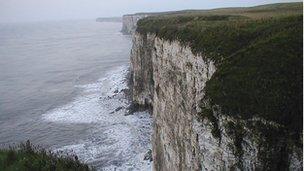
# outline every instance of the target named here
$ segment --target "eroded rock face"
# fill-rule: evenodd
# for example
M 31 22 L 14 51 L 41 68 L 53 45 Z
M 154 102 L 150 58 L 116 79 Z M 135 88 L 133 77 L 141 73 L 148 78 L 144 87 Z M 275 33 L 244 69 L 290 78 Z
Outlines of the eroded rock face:
M 282 145 L 277 143 L 277 146 L 264 146 L 265 142 L 255 127 L 264 127 L 275 130 L 281 126 L 257 117 L 250 120 L 242 120 L 238 118 L 232 118 L 217 112 L 217 106 L 209 106 L 208 99 L 204 99 L 204 88 L 206 83 L 211 77 L 216 70 L 214 62 L 203 56 L 193 54 L 190 47 L 182 45 L 179 41 L 168 41 L 158 38 L 153 34 L 143 35 L 135 33 L 133 39 L 133 45 L 131 53 L 131 66 L 133 85 L 133 101 L 141 105 L 148 105 L 153 106 L 154 129 L 152 138 L 153 148 L 152 153 L 154 164 L 154 170 L 160 171 L 183 170 L 249 170 L 268 169 L 267 160 L 275 160 L 275 155 L 283 155 L 276 150 Z M 291 170 L 301 170 L 302 160 L 301 155 L 296 154 L 297 148 L 286 153 L 286 162 Z M 213 111 L 212 117 L 200 114 L 203 107 L 210 107 Z M 265 158 L 265 152 L 270 155 Z
M 133 83 L 133 101 L 141 105 L 152 105 L 152 98 L 154 91 L 153 69 L 152 54 L 154 50 L 154 42 L 155 36 L 153 35 L 142 36 L 139 34 L 135 34 L 133 37 L 133 46 L 131 50 L 131 71 Z
M 180 44 L 181 43 L 164 41 L 156 37 L 155 42 L 155 50 L 152 56 L 153 60 L 153 70 L 154 88 L 153 115 L 155 119 L 155 124 L 153 138 L 153 144 L 155 167 L 156 170 L 201 170 L 201 158 L 199 150 L 198 137 L 196 132 L 194 131 L 193 126 L 196 114 L 199 108 L 199 104 L 200 100 L 203 95 L 203 88 L 206 82 L 215 70 L 215 68 L 212 61 L 205 60 L 200 56 L 194 55 L 189 47 L 185 47 Z
M 172 42 L 164 41 L 151 34 L 143 35 L 136 33 L 133 39 L 133 46 L 131 54 L 131 61 L 133 76 L 133 100 L 140 104 L 148 103 L 153 105 L 153 115 L 155 122 L 153 138 L 153 158 L 155 170 L 201 170 L 201 161 L 197 133 L 195 133 L 193 128 L 194 124 L 195 114 L 199 108 L 199 102 L 203 94 L 202 90 L 206 82 L 215 70 L 215 68 L 212 61 L 206 61 L 200 56 L 193 55 L 190 48 L 181 46 L 178 42 Z
M 131 34 L 135 33 L 135 32 L 137 25 L 138 20 L 139 20 L 148 16 L 147 14 L 130 14 L 128 15 L 124 15 L 122 21 L 123 23 L 121 32 L 124 34 Z

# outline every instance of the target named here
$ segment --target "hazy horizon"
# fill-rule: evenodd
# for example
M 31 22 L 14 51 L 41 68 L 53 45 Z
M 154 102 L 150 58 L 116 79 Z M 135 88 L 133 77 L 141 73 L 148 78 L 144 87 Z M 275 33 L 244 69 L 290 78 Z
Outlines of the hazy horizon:
M 0 0 L 0 23 L 21 22 L 50 21 L 48 20 L 66 20 L 89 19 L 94 19 L 100 17 L 118 17 L 126 14 L 130 14 L 140 12 L 153 12 L 170 11 L 190 9 L 207 9 L 227 7 L 245 7 L 265 4 L 293 2 L 303 2 L 298 0 L 293 1 L 287 0 L 256 0 L 252 1 L 248 0 L 233 0 L 229 1 L 219 0 L 207 0 L 203 2 L 200 0 L 172 0 L 164 2 L 160 0 L 151 1 L 147 0 L 113 0 L 110 2 L 103 2 L 99 0 L 91 0 L 87 1 L 81 0 L 27 0 L 25 3 L 25 0 Z

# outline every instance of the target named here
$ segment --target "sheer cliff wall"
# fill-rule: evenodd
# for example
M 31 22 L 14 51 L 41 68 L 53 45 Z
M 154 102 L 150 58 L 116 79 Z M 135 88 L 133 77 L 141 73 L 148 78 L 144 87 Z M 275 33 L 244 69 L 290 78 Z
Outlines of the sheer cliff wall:
M 281 154 L 280 149 L 284 144 L 277 143 L 277 145 L 269 147 L 261 139 L 259 131 L 246 125 L 256 125 L 270 129 L 276 130 L 281 125 L 258 118 L 248 120 L 243 120 L 226 116 L 217 111 L 217 106 L 210 106 L 207 99 L 204 98 L 204 88 L 206 83 L 212 76 L 216 69 L 214 62 L 206 57 L 193 54 L 190 47 L 183 45 L 178 41 L 168 41 L 160 38 L 152 34 L 143 34 L 135 32 L 133 39 L 133 46 L 131 52 L 131 68 L 133 83 L 133 99 L 136 104 L 153 106 L 154 129 L 152 138 L 153 146 L 153 150 L 154 170 L 163 170 L 167 171 L 176 170 L 226 170 L 233 169 L 248 170 L 267 169 L 269 167 L 267 162 L 271 160 L 276 163 L 280 162 L 280 158 L 276 159 L 276 155 L 280 156 L 284 155 L 284 160 L 282 167 L 287 167 L 292 170 L 302 169 L 301 156 L 296 153 L 300 149 L 296 149 L 285 154 Z M 204 107 L 212 108 L 213 112 L 206 116 L 199 115 Z M 280 163 L 275 165 L 280 167 Z
M 148 16 L 147 14 L 130 14 L 128 15 L 124 15 L 122 19 L 122 28 L 121 32 L 124 34 L 128 35 L 128 34 L 132 35 L 131 34 L 135 33 L 135 32 L 137 25 L 138 20 L 139 20 Z

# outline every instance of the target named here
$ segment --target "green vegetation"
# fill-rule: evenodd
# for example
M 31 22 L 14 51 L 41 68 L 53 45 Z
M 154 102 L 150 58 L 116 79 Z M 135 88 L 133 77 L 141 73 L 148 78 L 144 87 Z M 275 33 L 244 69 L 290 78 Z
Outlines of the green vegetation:
M 218 139 L 220 144 L 221 142 L 221 132 L 218 124 L 218 120 L 215 116 L 212 109 L 210 109 L 206 107 L 202 107 L 202 111 L 201 111 L 200 115 L 202 118 L 200 119 L 206 119 L 210 121 L 212 127 L 212 131 L 211 132 L 213 136 L 214 137 Z
M 64 171 L 87 171 L 91 169 L 85 164 L 83 164 L 79 161 L 77 156 L 73 155 L 65 156 L 57 154 L 52 153 L 38 147 L 33 146 L 28 140 L 26 143 L 13 148 L 0 150 L 0 170 L 7 171 L 17 171 L 21 170 L 26 171 L 49 171 L 53 170 Z
M 257 122 L 252 122 L 246 123 L 248 127 L 252 130 L 253 134 L 249 134 L 252 136 L 255 136 L 256 140 L 254 141 L 258 143 L 259 150 L 258 151 L 259 160 L 262 164 L 261 170 L 289 170 L 290 155 L 292 151 L 297 153 L 298 156 L 301 160 L 302 156 L 302 140 L 296 140 L 292 139 L 291 134 L 288 130 L 281 127 L 274 127 L 267 125 L 259 121 Z M 240 136 L 242 140 L 244 138 Z M 294 144 L 298 142 L 300 144 Z M 294 150 L 295 147 L 298 150 Z
M 137 31 L 142 34 L 153 33 L 159 37 L 170 41 L 179 40 L 182 44 L 190 46 L 194 54 L 200 54 L 205 58 L 214 61 L 217 69 L 211 79 L 206 83 L 204 100 L 209 102 L 208 106 L 203 105 L 201 115 L 212 123 L 212 132 L 213 136 L 221 139 L 221 131 L 218 127 L 218 121 L 212 109 L 219 105 L 222 114 L 227 115 L 238 120 L 248 121 L 254 118 L 261 118 L 266 121 L 278 124 L 278 129 L 260 122 L 243 124 L 237 123 L 230 123 L 226 125 L 227 133 L 235 143 L 233 148 L 235 155 L 241 158 L 243 153 L 242 148 L 243 138 L 246 133 L 241 127 L 249 127 L 253 133 L 260 136 L 257 140 L 260 146 L 259 155 L 264 164 L 262 169 L 266 170 L 276 168 L 288 168 L 288 154 L 293 145 L 302 148 L 302 142 L 301 137 L 302 133 L 303 105 L 302 74 L 303 68 L 303 24 L 302 3 L 288 3 L 259 6 L 250 8 L 236 8 L 199 11 L 187 11 L 149 17 L 139 21 Z
M 241 168 L 242 166 L 242 162 L 241 162 L 243 155 L 243 151 L 242 147 L 244 134 L 245 134 L 244 127 L 241 122 L 235 123 L 229 121 L 227 124 L 226 129 L 227 127 L 227 134 L 231 135 L 231 137 L 233 141 L 233 146 L 231 147 L 233 151 L 235 156 L 237 157 L 238 161 L 237 165 L 238 164 L 239 166 L 237 167 Z
M 291 130 L 299 133 L 302 129 L 302 54 L 303 50 L 302 46 L 303 42 L 302 35 L 302 16 L 296 16 L 279 19 L 275 19 L 260 21 L 248 22 L 239 29 L 241 34 L 244 32 L 249 34 L 237 38 L 243 44 L 235 43 L 244 46 L 232 52 L 223 54 L 230 54 L 218 65 L 218 69 L 206 86 L 206 97 L 210 99 L 212 104 L 220 105 L 223 113 L 232 116 L 240 116 L 245 119 L 256 117 L 262 117 L 268 120 L 274 121 L 287 127 Z M 234 48 L 231 44 L 229 48 Z
M 139 21 L 137 31 L 143 34 L 150 33 L 154 33 L 159 37 L 172 41 L 177 40 L 191 47 L 193 52 L 213 60 L 217 66 L 217 70 L 205 88 L 206 94 L 206 98 L 210 100 L 211 105 L 219 105 L 224 113 L 231 116 L 237 116 L 246 119 L 254 117 L 262 117 L 268 120 L 274 121 L 287 127 L 286 128 L 295 133 L 298 138 L 302 129 L 302 61 L 303 43 L 302 34 L 303 30 L 302 26 L 303 20 L 302 11 L 302 3 L 287 3 L 261 6 L 249 8 L 243 8 L 221 9 L 205 11 L 184 12 L 150 17 Z M 267 11 L 268 15 L 257 15 L 266 13 Z
M 182 16 L 188 16 L 193 17 L 211 15 L 239 15 L 247 17 L 254 19 L 257 19 L 271 17 L 285 16 L 289 15 L 298 14 L 302 13 L 302 4 L 301 2 L 297 2 L 295 3 L 280 3 L 264 5 L 246 8 L 242 7 L 224 8 L 215 9 L 207 10 L 193 10 L 173 11 L 169 12 L 153 13 L 136 13 L 139 15 L 144 15 L 155 16 L 158 18 L 170 18 Z

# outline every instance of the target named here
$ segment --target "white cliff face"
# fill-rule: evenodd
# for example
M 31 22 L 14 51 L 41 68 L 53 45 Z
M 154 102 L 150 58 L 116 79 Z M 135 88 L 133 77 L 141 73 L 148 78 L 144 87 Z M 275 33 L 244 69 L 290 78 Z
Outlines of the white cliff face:
M 196 120 L 194 124 L 194 128 L 198 136 L 199 145 L 200 149 L 200 154 L 202 157 L 201 163 L 202 165 L 202 170 L 240 170 L 240 167 L 238 165 L 238 158 L 234 154 L 233 148 L 234 144 L 234 141 L 232 137 L 227 135 L 227 131 L 224 126 L 229 122 L 237 122 L 237 120 L 220 115 L 218 117 L 218 125 L 221 130 L 221 140 L 220 140 L 212 135 L 212 124 L 206 119 L 203 120 L 203 122 L 199 122 Z M 241 148 L 244 153 L 244 157 L 242 159 L 241 163 L 243 167 L 242 168 L 246 170 L 255 170 L 259 168 L 260 164 L 257 157 L 257 145 L 252 141 L 252 137 L 244 138 L 244 147 Z
M 122 21 L 123 23 L 122 30 L 121 30 L 123 34 L 131 34 L 135 33 L 135 32 L 137 25 L 138 20 L 139 20 L 148 16 L 147 14 L 131 14 L 129 15 L 124 15 Z
M 133 101 L 141 105 L 152 105 L 152 98 L 154 89 L 153 70 L 152 54 L 154 50 L 154 41 L 155 37 L 154 35 L 142 36 L 139 34 L 134 34 L 133 39 L 133 46 L 131 50 L 131 68 L 133 83 Z
M 153 137 L 153 155 L 155 163 L 154 164 L 156 170 L 201 170 L 201 161 L 200 150 L 198 140 L 198 135 L 193 128 L 196 114 L 199 109 L 200 100 L 204 94 L 202 90 L 207 80 L 211 77 L 215 70 L 214 65 L 212 61 L 204 60 L 202 56 L 194 55 L 189 47 L 185 47 L 176 41 L 171 42 L 156 38 L 154 42 L 155 48 L 152 56 L 153 64 L 154 93 L 153 100 L 153 116 L 155 121 Z
M 182 45 L 179 41 L 167 41 L 157 37 L 153 34 L 143 35 L 135 33 L 133 39 L 133 45 L 131 53 L 131 68 L 133 79 L 133 101 L 139 104 L 153 106 L 154 129 L 152 138 L 153 150 L 154 170 L 160 171 L 183 170 L 252 170 L 263 169 L 263 164 L 260 159 L 259 150 L 263 141 L 260 135 L 246 125 L 254 125 L 258 122 L 264 126 L 274 128 L 278 126 L 274 123 L 258 118 L 250 120 L 244 120 L 228 117 L 217 112 L 213 114 L 216 124 L 209 119 L 200 115 L 201 107 L 208 106 L 208 102 L 204 97 L 204 88 L 207 82 L 216 70 L 214 62 L 207 58 L 202 56 L 193 54 L 190 47 Z M 290 169 L 295 170 L 301 168 L 301 158 L 297 158 L 294 152 L 286 157 L 290 159 Z M 238 130 L 238 128 L 231 128 L 231 123 L 233 126 L 240 124 L 243 130 Z M 218 129 L 218 138 L 214 134 L 215 128 Z M 242 158 L 237 157 L 241 151 Z
M 168 42 L 149 34 L 145 36 L 135 33 L 133 40 L 133 46 L 131 54 L 131 61 L 133 76 L 133 100 L 138 103 L 143 105 L 147 103 L 153 105 L 153 117 L 155 121 L 153 137 L 152 136 L 153 146 L 154 170 L 201 170 L 201 159 L 198 141 L 198 136 L 193 128 L 194 126 L 195 115 L 199 109 L 200 100 L 204 94 L 202 90 L 206 82 L 212 75 L 215 69 L 212 61 L 205 60 L 200 56 L 194 55 L 189 47 L 184 47 L 178 42 Z

